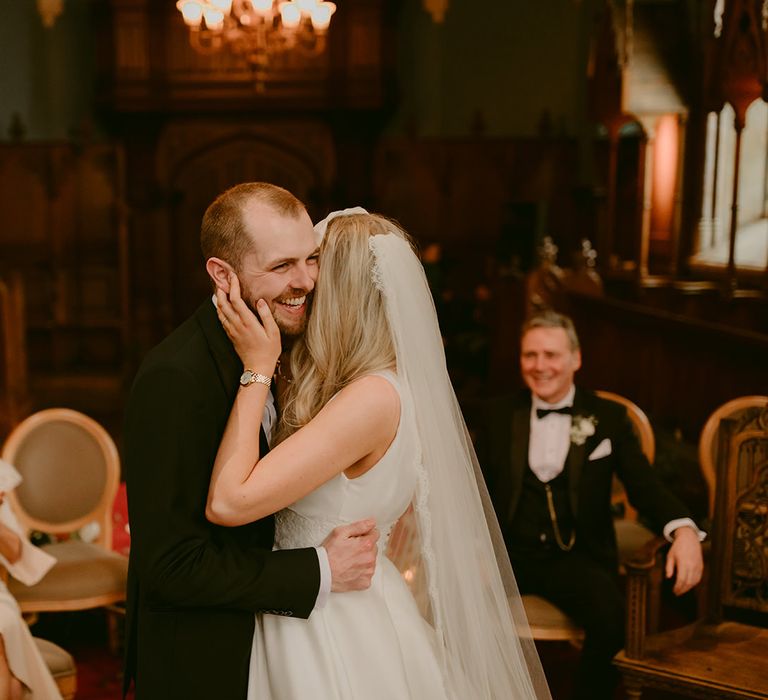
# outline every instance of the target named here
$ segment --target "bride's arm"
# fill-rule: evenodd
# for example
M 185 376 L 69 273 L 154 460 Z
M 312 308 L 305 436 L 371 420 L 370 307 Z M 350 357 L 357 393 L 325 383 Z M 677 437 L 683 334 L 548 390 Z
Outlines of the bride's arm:
M 400 409 L 399 397 L 393 386 L 383 377 L 367 376 L 356 381 L 343 390 L 319 412 L 315 418 L 259 460 L 257 439 L 255 448 L 251 447 L 251 457 L 247 470 L 237 465 L 237 455 L 231 453 L 220 463 L 212 479 L 206 512 L 208 519 L 217 524 L 232 526 L 254 521 L 290 505 L 341 472 L 362 461 L 374 453 L 383 453 L 396 433 Z M 254 432 L 253 422 L 240 421 L 238 433 Z M 238 444 L 236 451 L 240 456 L 244 452 Z
M 290 505 L 341 472 L 375 454 L 382 454 L 396 433 L 400 411 L 399 395 L 389 381 L 379 376 L 366 376 L 347 386 L 304 427 L 260 459 L 258 428 L 269 388 L 257 383 L 239 389 L 215 460 L 206 510 L 207 519 L 218 524 L 232 526 L 254 521 Z M 273 368 L 279 353 L 279 332 L 267 306 L 259 302 L 258 311 L 264 322 L 261 326 L 239 297 L 237 283 L 234 279 L 230 302 L 222 294 L 218 301 L 222 321 L 246 367 L 269 375 L 272 371 L 265 366 L 271 361 Z
M 241 298 L 239 281 L 236 274 L 231 273 L 229 279 L 229 296 L 220 288 L 216 289 L 216 306 L 219 319 L 242 361 L 245 368 L 268 377 L 272 376 L 281 349 L 280 332 L 266 302 L 260 298 L 257 302 L 258 319 Z M 259 430 L 269 389 L 266 385 L 256 382 L 238 389 L 215 460 L 211 478 L 211 485 L 220 481 L 227 484 L 244 480 L 259 460 Z M 207 515 L 210 505 L 212 488 L 209 488 Z

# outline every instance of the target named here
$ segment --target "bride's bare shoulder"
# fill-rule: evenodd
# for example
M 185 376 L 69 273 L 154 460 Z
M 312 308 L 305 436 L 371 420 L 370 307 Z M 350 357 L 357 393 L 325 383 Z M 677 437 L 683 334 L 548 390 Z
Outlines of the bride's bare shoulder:
M 353 423 L 358 426 L 375 424 L 377 428 L 390 424 L 397 426 L 400 415 L 400 396 L 396 387 L 388 378 L 377 374 L 369 374 L 361 377 L 353 381 L 336 394 L 325 406 L 318 415 L 318 418 L 322 416 Z
M 346 399 L 345 403 L 356 403 L 360 408 L 367 407 L 381 411 L 392 410 L 399 413 L 400 405 L 400 395 L 394 383 L 386 377 L 379 374 L 370 374 L 358 378 L 345 387 L 338 395 L 339 399 Z

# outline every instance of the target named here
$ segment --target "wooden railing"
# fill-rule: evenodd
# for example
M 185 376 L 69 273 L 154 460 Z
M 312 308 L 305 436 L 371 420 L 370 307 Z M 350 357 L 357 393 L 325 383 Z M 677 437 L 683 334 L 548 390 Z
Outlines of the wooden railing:
M 570 313 L 578 329 L 583 351 L 583 366 L 578 379 L 586 385 L 615 391 L 632 399 L 659 423 L 680 428 L 689 439 L 695 441 L 708 416 L 716 407 L 737 396 L 768 393 L 768 336 L 689 318 L 613 299 L 582 296 L 571 293 L 568 297 Z
M 581 341 L 583 365 L 575 380 L 584 386 L 616 392 L 634 401 L 647 413 L 656 428 L 681 429 L 688 442 L 695 443 L 708 416 L 716 407 L 737 396 L 768 393 L 768 335 L 691 318 L 642 305 L 606 297 L 587 296 L 573 292 L 565 292 L 557 308 L 573 317 Z M 499 292 L 488 383 L 491 393 L 503 393 L 521 385 L 519 366 L 519 332 L 525 312 L 522 284 L 510 283 Z

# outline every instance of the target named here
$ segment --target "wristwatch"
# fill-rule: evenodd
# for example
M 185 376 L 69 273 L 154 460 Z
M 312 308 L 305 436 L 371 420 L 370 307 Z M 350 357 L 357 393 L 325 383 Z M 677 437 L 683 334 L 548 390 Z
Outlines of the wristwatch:
M 265 375 L 257 373 L 249 369 L 245 369 L 240 378 L 240 384 L 245 387 L 255 383 L 260 383 L 270 388 L 272 378 Z

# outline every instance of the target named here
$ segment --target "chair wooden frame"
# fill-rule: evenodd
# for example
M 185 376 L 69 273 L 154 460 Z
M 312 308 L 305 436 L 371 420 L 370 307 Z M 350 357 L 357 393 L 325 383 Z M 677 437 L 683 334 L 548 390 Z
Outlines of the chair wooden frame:
M 768 396 L 751 395 L 737 398 L 727 402 L 716 409 L 708 418 L 701 432 L 698 449 L 699 460 L 704 478 L 708 488 L 708 512 L 710 519 L 713 517 L 716 491 L 716 473 L 715 462 L 718 454 L 713 454 L 715 450 L 714 445 L 720 425 L 722 419 L 749 408 L 768 406 Z
M 699 595 L 700 615 L 698 620 L 681 628 L 654 634 L 647 624 L 648 610 L 656 594 L 649 585 L 650 578 L 663 567 L 663 540 L 651 542 L 633 561 L 627 562 L 628 576 L 627 597 L 628 601 L 626 648 L 614 659 L 624 678 L 628 698 L 639 700 L 644 688 L 660 688 L 698 698 L 727 698 L 731 700 L 768 699 L 768 684 L 765 680 L 764 663 L 768 655 L 768 631 L 763 627 L 725 619 L 723 605 L 738 605 L 729 588 L 729 576 L 734 553 L 728 542 L 734 535 L 733 525 L 736 514 L 737 475 L 739 455 L 743 445 L 752 443 L 765 445 L 768 422 L 768 396 L 748 396 L 730 401 L 715 410 L 705 424 L 699 443 L 702 470 L 710 488 L 709 505 L 712 522 L 712 543 L 706 558 L 706 587 Z M 723 439 L 725 443 L 718 443 L 717 454 L 713 456 L 715 441 Z M 746 415 L 737 415 L 746 409 L 758 409 Z
M 542 597 L 526 593 L 522 598 L 532 638 L 544 641 L 567 641 L 577 645 L 584 639 L 584 631 L 556 606 Z M 624 406 L 640 440 L 641 448 L 651 465 L 655 457 L 655 440 L 652 427 L 645 413 L 632 401 L 618 394 L 600 390 L 595 392 L 600 397 L 620 404 Z M 619 501 L 624 504 L 625 519 L 637 521 L 637 511 L 630 506 L 622 489 Z
M 653 464 L 655 459 L 655 438 L 652 426 L 647 416 L 638 405 L 627 398 L 612 392 L 602 390 L 598 390 L 594 393 L 601 398 L 619 403 L 624 406 L 640 440 L 641 448 L 649 463 Z
M 633 402 L 621 395 L 606 391 L 599 390 L 595 392 L 601 398 L 619 403 L 624 406 L 637 435 L 643 452 L 651 465 L 655 462 L 655 438 L 651 424 L 645 413 Z M 630 504 L 622 487 L 614 499 L 614 503 L 621 503 L 624 511 L 623 519 L 634 521 L 638 520 L 638 513 Z
M 99 524 L 99 532 L 93 543 L 114 556 L 119 555 L 112 553 L 112 526 L 111 509 L 119 485 L 120 463 L 117 448 L 106 430 L 94 420 L 77 411 L 64 408 L 51 408 L 33 414 L 20 423 L 9 436 L 2 449 L 2 458 L 13 464 L 19 450 L 30 434 L 40 426 L 53 422 L 67 423 L 82 429 L 96 442 L 104 458 L 105 470 L 105 484 L 98 501 L 92 509 L 78 517 L 62 522 L 52 522 L 34 517 L 28 513 L 15 492 L 8 493 L 8 500 L 22 526 L 27 532 L 35 530 L 54 535 L 67 535 L 94 521 Z M 19 606 L 24 613 L 52 612 L 82 610 L 110 605 L 125 600 L 125 590 L 113 590 L 103 594 L 54 600 L 33 599 L 26 600 L 17 593 Z

